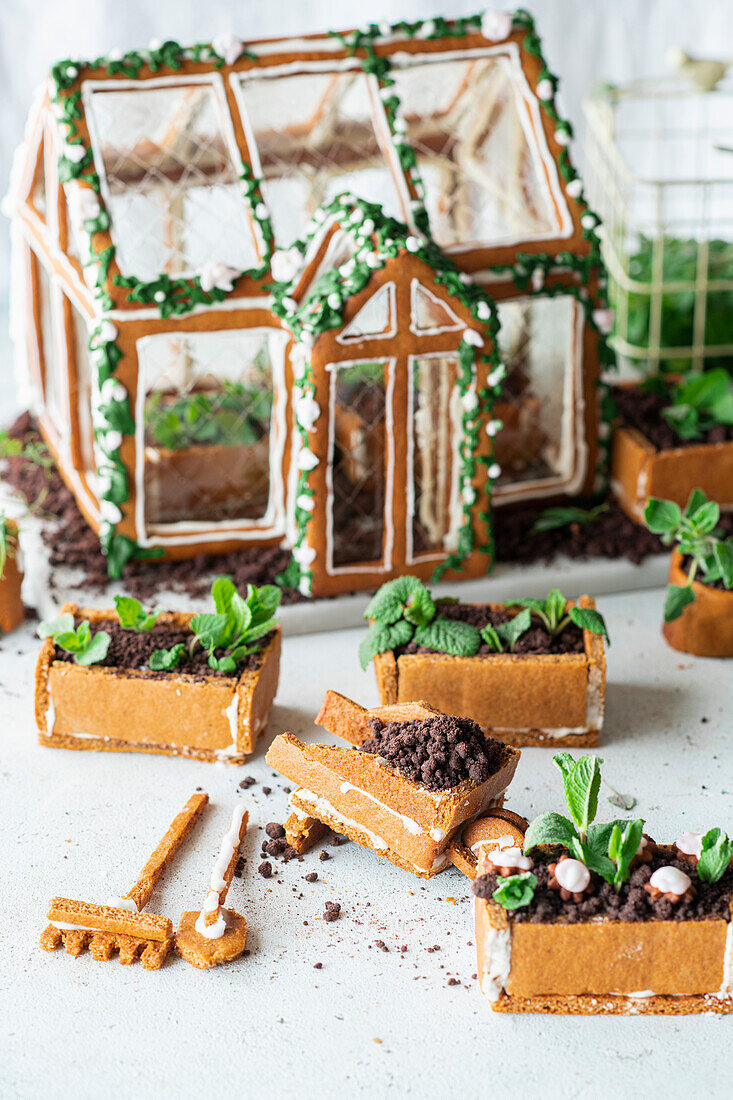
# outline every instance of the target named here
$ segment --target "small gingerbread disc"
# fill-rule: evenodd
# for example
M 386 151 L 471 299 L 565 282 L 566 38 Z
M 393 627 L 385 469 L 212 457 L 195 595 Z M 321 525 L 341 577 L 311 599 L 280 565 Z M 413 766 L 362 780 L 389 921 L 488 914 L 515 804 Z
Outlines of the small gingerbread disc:
M 236 959 L 243 953 L 246 944 L 247 926 L 245 918 L 233 910 L 221 908 L 227 927 L 220 937 L 211 940 L 196 931 L 195 925 L 201 913 L 197 911 L 188 911 L 182 914 L 178 931 L 175 936 L 175 945 L 178 954 L 196 968 L 206 969 Z
M 492 849 L 499 848 L 518 847 L 523 848 L 526 824 L 520 816 L 507 811 L 506 817 L 493 814 L 481 817 L 470 823 L 463 831 L 461 841 L 463 846 L 477 853 L 480 846 Z

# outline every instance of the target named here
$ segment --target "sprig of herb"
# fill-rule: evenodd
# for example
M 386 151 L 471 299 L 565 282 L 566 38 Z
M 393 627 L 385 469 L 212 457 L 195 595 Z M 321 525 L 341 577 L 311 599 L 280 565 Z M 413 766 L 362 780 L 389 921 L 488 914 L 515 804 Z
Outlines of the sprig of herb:
M 171 450 L 180 450 L 196 445 L 242 446 L 254 444 L 262 437 L 271 415 L 272 396 L 266 387 L 248 386 L 242 383 L 225 382 L 221 390 L 213 392 L 194 391 L 188 394 L 172 397 L 161 392 L 151 392 L 146 399 L 145 412 L 146 433 L 150 441 L 158 446 Z
M 562 528 L 567 526 L 576 525 L 580 527 L 587 526 L 599 519 L 601 515 L 609 510 L 609 506 L 606 502 L 587 509 L 573 506 L 557 507 L 551 507 L 544 509 L 529 531 L 531 535 Z
M 617 820 L 605 823 L 595 823 L 601 779 L 600 766 L 602 762 L 598 757 L 585 756 L 575 760 L 567 751 L 556 755 L 553 760 L 562 773 L 565 799 L 571 820 L 558 813 L 543 813 L 530 824 L 525 837 L 525 853 L 544 845 L 561 845 L 570 851 L 590 869 L 612 884 L 617 892 L 629 876 L 631 862 L 638 851 L 643 829 L 643 820 Z
M 727 370 L 720 368 L 697 375 L 687 376 L 672 390 L 670 406 L 662 410 L 662 414 L 668 423 L 682 439 L 698 439 L 718 425 L 733 426 L 733 379 Z
M 4 513 L 0 511 L 0 579 L 3 578 L 7 561 L 15 557 L 17 553 L 18 544 L 15 526 L 8 520 Z
M 480 630 L 480 634 L 483 641 L 493 652 L 513 652 L 517 642 L 527 631 L 531 625 L 531 611 L 526 607 L 507 622 L 498 624 L 494 627 L 490 623 Z
M 568 601 L 558 588 L 552 588 L 545 601 L 527 598 L 508 601 L 507 606 L 517 606 L 528 608 L 538 616 L 550 635 L 555 636 L 561 634 L 568 624 L 572 623 L 582 629 L 587 629 L 592 633 L 603 637 L 609 645 L 610 641 L 603 616 L 594 609 L 568 605 Z
M 56 645 L 74 655 L 74 659 L 77 664 L 85 666 L 98 663 L 106 657 L 110 642 L 110 635 L 105 631 L 99 631 L 92 635 L 89 620 L 84 620 L 76 627 L 72 612 L 66 612 L 52 620 L 41 622 L 38 628 L 38 636 L 42 638 L 53 638 Z
M 697 873 L 702 881 L 711 882 L 717 882 L 729 867 L 733 856 L 733 843 L 724 832 L 717 828 L 713 828 L 706 833 L 702 840 L 702 850 L 697 866 Z
M 646 525 L 653 533 L 658 534 L 665 545 L 676 543 L 681 556 L 692 559 L 687 574 L 687 585 L 668 585 L 663 618 L 668 622 L 678 619 L 686 607 L 696 599 L 692 584 L 699 572 L 702 583 L 711 584 L 721 580 L 726 589 L 733 589 L 733 538 L 723 539 L 717 527 L 720 516 L 720 507 L 715 501 L 709 501 L 702 490 L 696 488 L 691 494 L 684 511 L 672 501 L 649 498 L 644 513 Z
M 190 624 L 194 637 L 191 647 L 192 652 L 197 644 L 207 651 L 209 665 L 212 669 L 228 672 L 235 671 L 238 662 L 259 648 L 256 643 L 274 628 L 277 622 L 276 613 L 282 594 L 278 586 L 266 585 L 259 588 L 248 584 L 246 598 L 242 597 L 229 577 L 220 577 L 213 584 L 211 591 L 216 613 L 205 613 L 194 616 Z M 216 650 L 225 651 L 220 656 L 216 656 Z
M 492 893 L 492 899 L 508 910 L 512 910 L 529 905 L 533 899 L 535 890 L 538 884 L 536 876 L 530 872 L 526 872 L 508 877 L 497 876 L 498 888 Z
M 149 611 L 145 611 L 139 601 L 130 596 L 115 596 L 114 600 L 120 624 L 124 629 L 131 629 L 138 633 L 151 631 L 157 620 L 163 612 L 163 608 L 157 607 Z
M 156 649 L 150 656 L 148 664 L 150 669 L 154 671 L 168 671 L 177 667 L 183 658 L 186 648 L 185 644 L 181 642 L 176 644 L 168 649 Z

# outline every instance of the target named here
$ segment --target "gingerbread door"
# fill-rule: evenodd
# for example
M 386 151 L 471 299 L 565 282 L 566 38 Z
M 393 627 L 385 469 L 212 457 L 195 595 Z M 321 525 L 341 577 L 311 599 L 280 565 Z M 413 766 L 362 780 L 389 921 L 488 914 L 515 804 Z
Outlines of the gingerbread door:
M 387 264 L 346 307 L 343 327 L 320 335 L 310 355 L 318 414 L 308 440 L 316 464 L 307 477 L 313 491 L 313 510 L 308 525 L 307 550 L 300 556 L 311 569 L 313 594 L 329 594 L 348 589 L 370 587 L 408 571 L 429 579 L 446 561 L 465 574 L 488 570 L 487 542 L 489 438 L 483 431 L 476 449 L 476 426 L 489 415 L 476 394 L 485 388 L 486 365 L 481 359 L 490 337 L 465 306 L 436 281 L 435 271 L 415 257 L 404 256 Z

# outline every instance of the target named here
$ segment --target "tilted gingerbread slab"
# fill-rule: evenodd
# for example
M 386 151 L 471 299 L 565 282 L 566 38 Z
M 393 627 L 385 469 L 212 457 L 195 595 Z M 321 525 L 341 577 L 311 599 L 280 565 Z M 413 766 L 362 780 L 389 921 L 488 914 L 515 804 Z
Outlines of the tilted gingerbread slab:
M 162 676 L 146 669 L 130 670 L 80 665 L 54 659 L 54 640 L 45 640 L 37 663 L 35 705 L 39 742 L 47 746 L 80 749 L 157 752 L 239 763 L 253 750 L 258 737 L 265 729 L 278 683 L 281 634 L 279 626 L 262 650 L 258 668 L 244 670 L 238 678 L 193 675 L 175 670 Z M 116 619 L 116 612 L 81 609 L 68 603 L 63 610 L 89 620 L 93 631 L 103 620 Z M 192 615 L 177 612 L 161 615 L 158 621 L 179 629 L 187 628 Z
M 337 831 L 345 832 L 359 843 L 391 858 L 395 854 L 409 870 L 430 874 L 446 864 L 444 852 L 450 838 L 460 824 L 479 813 L 501 797 L 512 779 L 520 754 L 509 749 L 500 769 L 482 784 L 465 783 L 444 792 L 432 792 L 405 778 L 371 754 L 321 745 L 305 745 L 291 734 L 284 734 L 275 739 L 267 755 L 267 763 L 300 786 L 291 799 L 291 807 L 303 817 L 316 819 Z
M 649 497 L 672 500 L 684 508 L 692 491 L 697 488 L 703 490 L 708 498 L 719 502 L 722 508 L 733 508 L 733 442 L 703 444 L 658 451 L 637 429 L 618 425 L 613 434 L 611 469 L 611 484 L 613 492 L 626 514 L 639 523 L 644 522 L 644 510 Z
M 380 696 L 386 705 L 420 699 L 446 713 L 471 717 L 492 736 L 518 746 L 544 744 L 560 747 L 595 745 L 602 722 L 605 699 L 605 657 L 602 639 L 584 629 L 584 654 L 539 655 L 495 654 L 479 657 L 458 657 L 440 653 L 395 655 L 390 652 L 380 654 L 374 662 Z M 595 601 L 586 595 L 577 601 L 580 608 L 595 608 Z M 504 605 L 489 605 L 498 609 Z

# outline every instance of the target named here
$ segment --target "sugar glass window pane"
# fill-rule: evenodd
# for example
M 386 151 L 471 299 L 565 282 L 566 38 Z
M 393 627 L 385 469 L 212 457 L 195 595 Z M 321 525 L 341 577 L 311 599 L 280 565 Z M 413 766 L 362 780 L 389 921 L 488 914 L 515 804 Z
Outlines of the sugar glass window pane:
M 239 270 L 254 266 L 258 261 L 251 222 L 241 183 L 224 132 L 215 94 L 209 85 L 193 85 L 172 87 L 94 92 L 90 98 L 89 114 L 96 156 L 103 166 L 103 192 L 111 218 L 111 234 L 117 250 L 116 258 L 122 274 L 150 281 L 163 272 L 173 275 L 196 273 L 206 262 L 219 261 Z
M 386 335 L 394 326 L 393 312 L 394 308 L 394 284 L 390 283 L 381 288 L 366 302 L 353 319 L 344 329 L 341 335 L 342 339 L 362 339 L 370 337 L 378 337 Z
M 388 214 L 404 218 L 393 177 L 378 142 L 373 121 L 374 111 L 366 76 L 359 72 L 342 73 L 308 73 L 286 76 L 246 78 L 241 79 L 242 97 L 251 132 L 258 152 L 277 243 L 281 246 L 287 245 L 300 235 L 318 206 L 346 190 L 365 200 L 381 203 Z
M 385 364 L 380 362 L 364 362 L 335 368 L 335 386 L 332 464 L 333 498 L 331 507 L 333 547 L 332 562 L 335 567 L 361 562 L 381 562 L 383 555 L 384 519 L 386 496 L 386 446 L 385 425 L 386 395 Z
M 79 441 L 83 471 L 92 482 L 96 480 L 96 465 L 93 452 L 93 430 L 91 409 L 92 375 L 92 367 L 89 346 L 89 332 L 86 321 L 73 304 L 70 303 L 73 339 L 72 349 L 77 391 L 77 412 L 79 428 Z
M 41 218 L 46 219 L 48 207 L 46 188 L 45 155 L 45 136 L 41 142 L 38 154 L 38 158 L 34 175 L 30 198 L 34 208 Z
M 190 521 L 256 520 L 266 516 L 270 487 L 270 436 L 273 401 L 272 363 L 279 334 L 244 330 L 156 335 L 143 340 L 140 345 L 141 382 L 145 387 L 144 424 L 144 477 L 146 522 L 151 525 Z
M 412 360 L 413 403 L 412 420 L 412 475 L 414 498 L 412 529 L 413 554 L 441 551 L 445 552 L 454 549 L 457 528 L 456 517 L 458 505 L 458 445 L 461 435 L 461 404 L 456 382 L 458 364 L 455 356 L 427 356 Z
M 59 431 L 63 422 L 60 405 L 59 378 L 60 363 L 59 356 L 59 338 L 58 334 L 59 320 L 57 313 L 58 303 L 48 274 L 44 266 L 34 257 L 33 261 L 37 274 L 38 300 L 40 319 L 40 346 L 43 374 L 43 386 L 45 410 Z
M 574 369 L 578 349 L 576 345 L 576 308 L 572 297 L 556 297 L 497 303 L 500 322 L 499 351 L 508 373 L 503 386 L 503 392 L 494 405 L 494 416 L 504 424 L 495 438 L 495 456 L 503 471 L 497 486 L 550 479 L 568 478 L 572 475 L 575 450 L 574 427 Z
M 415 281 L 412 287 L 412 326 L 418 333 L 429 333 L 437 331 L 454 330 L 461 327 L 461 323 L 455 314 L 443 303 L 436 298 L 432 293 Z
M 426 191 L 426 203 L 434 237 L 441 246 L 470 243 L 490 244 L 548 236 L 560 228 L 534 138 L 531 145 L 523 125 L 525 107 L 519 95 L 510 61 L 505 57 L 454 61 L 436 61 L 392 70 L 410 143 L 415 150 Z

